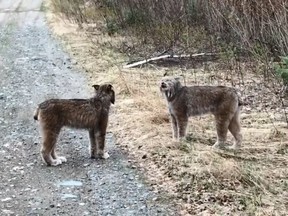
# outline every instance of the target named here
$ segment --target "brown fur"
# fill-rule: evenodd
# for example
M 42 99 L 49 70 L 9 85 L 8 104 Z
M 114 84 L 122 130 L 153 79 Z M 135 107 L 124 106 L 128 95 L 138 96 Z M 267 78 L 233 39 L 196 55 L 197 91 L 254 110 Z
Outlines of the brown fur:
M 93 85 L 95 92 L 95 96 L 89 99 L 53 99 L 47 100 L 38 105 L 34 115 L 34 119 L 39 121 L 41 126 L 43 137 L 43 142 L 41 150 L 41 155 L 44 161 L 49 165 L 56 166 L 66 161 L 66 158 L 56 156 L 55 149 L 56 141 L 62 127 L 66 126 L 71 128 L 86 129 L 89 131 L 90 144 L 91 148 L 91 158 L 98 156 L 105 159 L 109 157 L 108 153 L 104 153 L 106 129 L 107 129 L 108 120 L 110 105 L 115 102 L 115 94 L 112 85 L 106 84 L 102 85 Z
M 240 106 L 242 103 L 237 92 L 234 88 L 222 86 L 182 86 L 178 78 L 165 77 L 161 80 L 160 91 L 164 94 L 167 101 L 172 123 L 173 138 L 179 139 L 185 136 L 189 116 L 194 116 L 208 113 L 212 113 L 215 117 L 217 133 L 217 141 L 213 147 L 223 147 L 227 137 L 228 129 L 232 134 L 236 141 L 232 147 L 233 148 L 238 148 L 241 146 L 242 138 L 240 124 Z

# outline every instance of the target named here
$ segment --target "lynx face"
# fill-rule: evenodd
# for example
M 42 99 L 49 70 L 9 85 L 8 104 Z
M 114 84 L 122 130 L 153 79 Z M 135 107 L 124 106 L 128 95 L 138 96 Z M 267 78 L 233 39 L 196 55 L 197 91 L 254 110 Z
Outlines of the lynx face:
M 98 97 L 102 99 L 103 100 L 110 101 L 113 105 L 115 102 L 115 93 L 113 89 L 113 86 L 110 84 L 106 84 L 102 85 L 95 85 L 91 86 L 94 87 L 96 96 L 94 97 Z M 106 98 L 108 99 L 105 99 Z
M 180 82 L 180 78 L 176 77 L 175 78 L 171 77 L 166 77 L 162 79 L 160 83 L 160 90 L 166 97 L 169 101 L 182 87 L 182 86 Z
M 160 90 L 165 96 L 171 118 L 173 137 L 175 139 L 179 139 L 185 136 L 188 123 L 188 118 L 191 116 L 200 115 L 208 113 L 212 113 L 215 117 L 217 132 L 217 141 L 213 147 L 223 147 L 225 141 L 226 141 L 228 129 L 232 134 L 236 141 L 232 148 L 237 148 L 241 146 L 242 136 L 240 130 L 240 109 L 241 101 L 237 92 L 234 88 L 223 86 L 182 86 L 180 82 L 179 78 L 165 77 L 160 82 Z

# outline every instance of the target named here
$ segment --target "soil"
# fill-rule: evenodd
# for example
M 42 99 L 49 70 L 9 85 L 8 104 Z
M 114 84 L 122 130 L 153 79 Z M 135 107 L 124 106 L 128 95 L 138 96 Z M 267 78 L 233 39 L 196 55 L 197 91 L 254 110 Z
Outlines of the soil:
M 88 98 L 93 91 L 84 74 L 75 69 L 75 62 L 63 51 L 61 45 L 52 36 L 46 23 L 41 0 L 18 0 L 16 1 L 0 1 L 0 81 L 1 85 L 0 94 L 0 137 L 1 141 L 0 150 L 1 167 L 0 172 L 0 215 L 139 215 L 177 215 L 175 205 L 163 194 L 156 194 L 145 182 L 142 175 L 120 150 L 115 145 L 112 134 L 108 131 L 107 138 L 107 148 L 111 158 L 107 160 L 90 160 L 89 155 L 89 148 L 88 132 L 79 130 L 65 129 L 61 132 L 57 145 L 58 152 L 67 158 L 68 162 L 56 167 L 49 167 L 44 164 L 40 157 L 41 136 L 38 123 L 33 120 L 33 113 L 38 103 L 49 98 Z

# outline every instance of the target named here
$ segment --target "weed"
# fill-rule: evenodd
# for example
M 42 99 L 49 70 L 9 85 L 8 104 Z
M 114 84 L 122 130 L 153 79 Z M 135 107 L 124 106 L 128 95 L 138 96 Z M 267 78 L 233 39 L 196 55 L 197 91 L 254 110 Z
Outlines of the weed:
M 111 36 L 118 32 L 119 31 L 119 27 L 117 21 L 116 23 L 115 19 L 108 18 L 104 21 L 106 21 L 106 26 L 108 35 Z
M 277 64 L 274 65 L 275 67 L 276 74 L 282 79 L 285 90 L 286 92 L 288 89 L 287 90 L 288 82 L 288 56 L 284 57 L 281 57 L 281 62 Z

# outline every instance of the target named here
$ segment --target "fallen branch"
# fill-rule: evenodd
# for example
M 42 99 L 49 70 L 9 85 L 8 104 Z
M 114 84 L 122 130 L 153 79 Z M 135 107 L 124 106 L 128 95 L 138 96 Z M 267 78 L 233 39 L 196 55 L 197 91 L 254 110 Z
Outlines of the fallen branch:
M 159 59 L 174 58 L 189 58 L 201 56 L 210 56 L 217 55 L 214 53 L 197 53 L 199 54 L 183 55 L 177 55 L 169 54 L 156 57 L 151 58 L 149 59 L 136 62 L 132 63 L 133 64 L 124 65 L 123 68 L 128 69 L 126 68 L 131 68 L 137 66 L 148 63 L 152 61 L 161 60 Z

